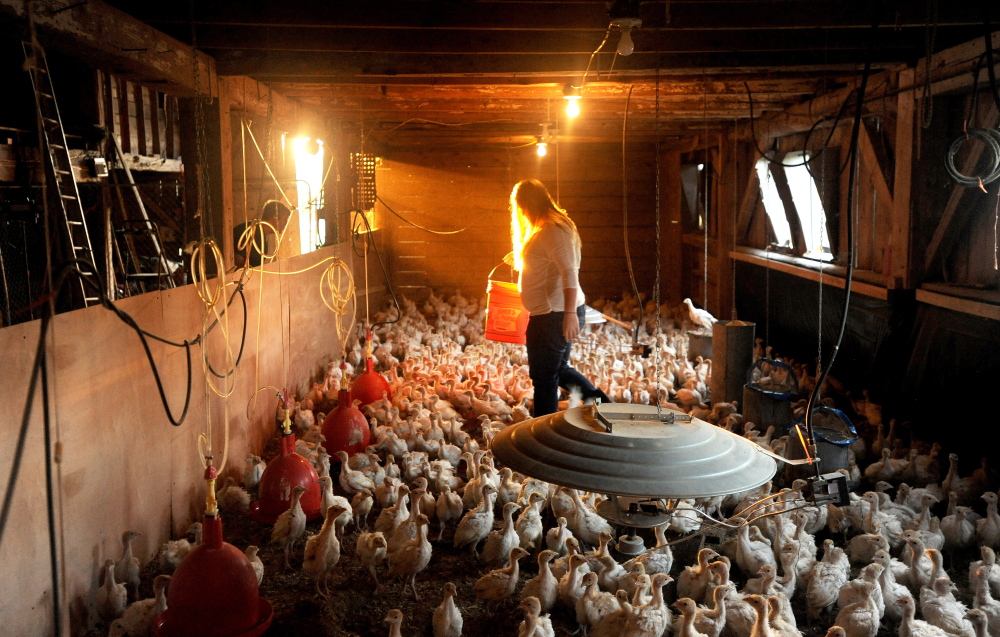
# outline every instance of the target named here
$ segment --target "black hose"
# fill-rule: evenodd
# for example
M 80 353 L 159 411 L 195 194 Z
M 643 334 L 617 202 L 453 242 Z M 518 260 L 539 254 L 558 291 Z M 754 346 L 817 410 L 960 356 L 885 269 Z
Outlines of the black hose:
M 809 451 L 815 458 L 815 441 L 813 423 L 813 410 L 821 392 L 822 387 L 834 364 L 845 333 L 849 313 L 854 264 L 854 227 L 852 211 L 854 203 L 854 194 L 857 176 L 858 150 L 864 100 L 871 68 L 871 62 L 879 24 L 879 8 L 877 4 L 874 9 L 867 54 L 860 84 L 857 93 L 856 110 L 853 123 L 850 144 L 850 169 L 846 207 L 848 256 L 844 290 L 844 300 L 837 338 L 825 368 L 821 370 L 809 399 L 806 409 L 805 420 L 808 437 L 808 443 L 813 448 Z M 820 465 L 815 462 L 816 477 L 820 476 Z

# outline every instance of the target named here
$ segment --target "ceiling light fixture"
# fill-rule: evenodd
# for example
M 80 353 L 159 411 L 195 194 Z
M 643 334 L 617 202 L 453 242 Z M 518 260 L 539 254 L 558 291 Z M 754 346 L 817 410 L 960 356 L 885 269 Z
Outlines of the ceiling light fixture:
M 579 115 L 580 111 L 579 102 L 582 97 L 581 87 L 574 86 L 570 83 L 565 83 L 563 91 L 563 98 L 567 101 L 566 110 L 566 117 L 573 118 Z
M 637 18 L 619 18 L 611 21 L 611 27 L 622 31 L 617 48 L 618 55 L 624 56 L 628 56 L 632 54 L 634 50 L 634 44 L 631 35 L 632 29 L 636 29 L 641 27 L 641 20 Z
M 536 152 L 539 157 L 544 157 L 547 153 L 547 148 L 548 144 L 551 140 L 551 135 L 549 131 L 549 123 L 542 123 L 542 134 L 537 137 L 536 148 Z

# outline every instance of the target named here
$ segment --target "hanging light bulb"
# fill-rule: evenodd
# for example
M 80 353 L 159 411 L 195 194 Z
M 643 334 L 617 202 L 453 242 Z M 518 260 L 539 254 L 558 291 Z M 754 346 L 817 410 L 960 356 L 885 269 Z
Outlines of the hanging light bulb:
M 622 17 L 612 20 L 610 27 L 621 30 L 621 34 L 617 49 L 617 54 L 621 56 L 630 56 L 634 51 L 634 44 L 631 35 L 631 31 L 641 27 L 642 23 L 638 17 Z
M 617 53 L 622 56 L 628 56 L 632 54 L 634 50 L 634 44 L 631 37 L 631 28 L 625 28 L 622 32 L 617 48 Z
M 567 101 L 566 110 L 567 117 L 574 118 L 580 114 L 579 102 L 582 96 L 581 93 L 581 87 L 574 86 L 570 83 L 566 83 L 564 86 L 563 97 Z
M 537 137 L 536 148 L 536 152 L 539 157 L 544 157 L 547 153 L 547 149 L 548 143 L 551 139 L 551 135 L 549 129 L 550 123 L 542 123 L 542 133 Z

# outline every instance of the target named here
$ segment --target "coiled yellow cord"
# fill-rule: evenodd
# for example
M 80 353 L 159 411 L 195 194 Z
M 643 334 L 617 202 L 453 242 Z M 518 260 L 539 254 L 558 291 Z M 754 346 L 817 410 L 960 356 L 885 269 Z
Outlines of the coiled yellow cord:
M 335 328 L 341 348 L 341 354 L 342 358 L 346 357 L 347 338 L 354 324 L 356 316 L 356 303 L 351 302 L 355 296 L 355 284 L 352 273 L 344 261 L 335 256 L 333 261 L 324 272 L 320 279 L 320 295 L 325 305 L 336 315 Z
M 226 365 L 223 369 L 223 380 L 230 379 L 221 389 L 216 386 L 209 372 L 207 336 L 202 343 L 202 360 L 206 386 L 205 398 L 206 408 L 206 431 L 198 436 L 198 446 L 199 458 L 205 468 L 213 459 L 213 433 L 211 407 L 211 393 L 215 394 L 223 399 L 224 411 L 224 443 L 222 460 L 216 470 L 221 473 L 226 465 L 228 457 L 229 435 L 228 399 L 236 389 L 235 357 L 230 339 L 229 312 L 220 312 L 218 305 L 220 299 L 224 299 L 224 291 L 227 286 L 224 275 L 223 256 L 213 238 L 203 238 L 194 247 L 191 260 L 192 280 L 197 293 L 205 305 L 202 334 L 208 334 L 209 319 L 214 316 L 225 344 Z M 213 287 L 208 277 L 208 272 L 217 272 L 216 281 Z M 209 254 L 214 263 L 209 268 Z

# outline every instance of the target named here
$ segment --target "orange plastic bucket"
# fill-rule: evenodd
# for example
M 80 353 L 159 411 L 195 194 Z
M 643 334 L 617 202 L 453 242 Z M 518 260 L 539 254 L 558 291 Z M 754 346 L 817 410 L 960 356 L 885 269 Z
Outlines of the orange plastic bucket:
M 526 333 L 529 315 L 523 306 L 517 284 L 493 280 L 488 280 L 485 336 L 487 340 L 520 344 L 526 344 Z

